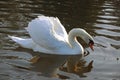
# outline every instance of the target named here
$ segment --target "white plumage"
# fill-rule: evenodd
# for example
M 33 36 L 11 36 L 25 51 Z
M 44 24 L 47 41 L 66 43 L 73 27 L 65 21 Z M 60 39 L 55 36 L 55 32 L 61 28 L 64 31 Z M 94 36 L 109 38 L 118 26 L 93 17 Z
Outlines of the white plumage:
M 27 28 L 26 29 L 28 32 L 31 38 L 27 39 L 19 38 L 20 37 L 9 36 L 11 39 L 21 45 L 22 47 L 32 49 L 35 51 L 51 54 L 66 55 L 73 55 L 83 53 L 83 47 L 79 44 L 75 38 L 76 36 L 80 36 L 83 39 L 85 39 L 86 43 L 89 43 L 89 40 L 93 40 L 91 36 L 84 30 L 79 28 L 74 29 L 70 31 L 69 36 L 67 33 L 64 27 L 61 23 L 58 18 L 53 17 L 39 16 L 39 17 L 33 20 L 29 23 Z

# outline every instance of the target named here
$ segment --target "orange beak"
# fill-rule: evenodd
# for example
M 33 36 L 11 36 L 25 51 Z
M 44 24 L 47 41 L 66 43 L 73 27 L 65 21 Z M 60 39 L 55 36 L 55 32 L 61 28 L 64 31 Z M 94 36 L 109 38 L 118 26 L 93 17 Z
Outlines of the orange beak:
M 90 40 L 89 45 L 89 46 L 92 50 L 93 52 L 94 50 L 94 46 L 93 48 L 94 44 L 93 40 Z
M 90 43 L 89 46 L 92 50 L 93 52 L 94 50 L 94 46 L 93 48 L 94 44 L 92 43 Z

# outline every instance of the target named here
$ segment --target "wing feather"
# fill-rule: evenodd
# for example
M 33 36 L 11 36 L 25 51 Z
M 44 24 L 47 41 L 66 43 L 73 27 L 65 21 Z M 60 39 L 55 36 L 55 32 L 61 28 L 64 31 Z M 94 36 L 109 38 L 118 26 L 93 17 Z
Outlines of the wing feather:
M 56 17 L 57 18 L 51 17 L 50 18 L 50 19 L 54 25 L 53 28 L 53 29 L 55 32 L 57 34 L 63 38 L 64 39 L 66 39 L 68 36 L 66 31 L 64 27 L 61 23 L 59 19 Z
M 28 25 L 27 30 L 29 33 L 34 42 L 40 46 L 41 46 L 49 50 L 57 50 L 57 47 L 58 49 L 61 45 L 66 44 L 64 42 L 65 37 L 67 34 L 64 28 L 60 23 L 61 22 L 57 22 L 60 21 L 56 18 L 51 17 L 39 16 L 39 17 L 31 21 Z

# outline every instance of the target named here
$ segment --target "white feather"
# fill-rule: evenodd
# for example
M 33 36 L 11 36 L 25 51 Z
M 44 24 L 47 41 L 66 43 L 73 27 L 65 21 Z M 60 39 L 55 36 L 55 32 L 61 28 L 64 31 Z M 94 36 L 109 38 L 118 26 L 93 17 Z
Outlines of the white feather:
M 14 41 L 20 45 L 24 48 L 33 49 L 34 51 L 38 51 L 41 52 L 46 51 L 48 54 L 49 51 L 41 47 L 35 43 L 33 41 L 31 38 L 25 39 L 13 36 L 9 36 L 9 38 L 10 38 Z
M 61 23 L 58 18 L 42 16 L 37 16 L 39 17 L 33 20 L 29 23 L 27 28 L 26 29 L 28 32 L 31 38 L 25 39 L 17 37 L 11 36 L 9 36 L 12 40 L 21 45 L 22 47 L 31 49 L 35 51 L 40 52 L 52 54 L 67 55 L 73 55 L 83 53 L 83 48 L 81 44 L 79 44 L 75 37 L 78 36 L 82 38 L 87 43 L 90 41 L 88 40 L 93 40 L 91 36 L 84 30 L 79 28 L 75 29 L 73 29 L 69 32 L 69 36 L 67 33 L 64 27 Z
M 64 28 L 59 21 L 58 18 L 48 17 L 42 16 L 40 16 L 34 20 L 31 21 L 28 26 L 27 30 L 29 33 L 31 37 L 36 44 L 38 44 L 44 48 L 49 50 L 53 49 L 51 50 L 57 50 L 57 48 L 61 47 L 64 43 L 62 42 L 66 42 L 67 38 L 67 34 Z M 59 42 L 59 46 L 58 44 Z

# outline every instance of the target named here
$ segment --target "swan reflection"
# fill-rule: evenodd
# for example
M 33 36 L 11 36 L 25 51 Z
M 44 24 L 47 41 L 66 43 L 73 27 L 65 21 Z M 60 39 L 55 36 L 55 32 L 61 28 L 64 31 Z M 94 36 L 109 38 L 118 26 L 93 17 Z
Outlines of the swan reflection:
M 68 73 L 73 73 L 79 75 L 81 77 L 85 77 L 85 74 L 83 74 L 91 71 L 93 67 L 92 64 L 93 66 L 93 61 L 91 61 L 88 63 L 84 58 L 85 57 L 90 53 L 85 53 L 85 56 L 82 58 L 81 56 L 83 55 L 70 56 L 66 55 L 67 56 L 59 55 L 53 55 L 49 54 L 37 53 L 36 51 L 36 53 L 31 50 L 22 48 L 20 47 L 18 47 L 18 48 L 13 51 L 18 51 L 13 54 L 13 56 L 11 53 L 11 57 L 12 55 L 14 58 L 14 54 L 15 54 L 19 51 L 20 51 L 22 52 L 17 55 L 18 57 L 15 59 L 12 58 L 11 60 L 12 62 L 9 61 L 8 63 L 12 63 L 13 66 L 19 68 L 23 69 L 27 69 L 28 71 L 37 72 L 41 74 L 39 75 L 50 77 L 58 77 L 60 78 L 67 77 L 67 78 L 71 76 L 69 75 L 64 74 L 66 73 L 59 73 L 59 71 L 62 71 Z M 28 57 L 28 59 L 25 59 L 25 57 Z M 17 64 L 16 62 L 17 59 Z M 85 63 L 87 62 L 88 64 Z M 20 57 L 22 58 L 19 58 Z
M 57 68 L 61 66 L 62 64 L 66 62 L 66 58 L 69 56 L 62 56 L 58 55 L 60 56 L 56 55 L 51 55 L 47 54 L 49 55 L 46 54 L 45 55 L 41 55 L 40 54 L 39 59 L 36 63 L 36 60 L 35 63 L 31 64 L 34 66 L 31 68 L 31 70 L 36 71 L 42 72 L 40 73 L 44 76 L 55 76 Z M 38 57 L 38 56 L 37 55 L 37 57 Z M 33 60 L 33 62 L 34 62 L 34 61 Z
M 47 54 L 49 55 L 45 54 L 47 55 L 41 55 L 39 56 L 39 60 L 37 62 L 32 64 L 34 67 L 33 66 L 32 70 L 41 72 L 43 76 L 52 76 L 52 77 L 57 75 L 57 77 L 62 78 L 63 78 L 63 76 L 65 77 L 65 75 L 66 74 L 59 74 L 57 71 L 58 68 L 61 72 L 62 71 L 69 73 L 74 73 L 80 76 L 80 77 L 84 77 L 87 75 L 83 74 L 89 72 L 92 70 L 93 66 L 93 60 L 91 61 L 87 64 L 86 65 L 87 60 L 86 62 L 82 57 L 81 59 L 81 55 L 71 56 L 67 56 L 53 55 Z M 70 76 L 66 76 L 67 77 L 68 77 Z
M 91 72 L 91 71 L 93 67 L 93 60 L 88 63 L 88 62 L 84 60 L 86 59 L 81 58 L 78 56 L 72 56 L 68 58 L 66 62 L 66 66 L 62 67 L 60 67 L 60 70 L 71 73 L 74 73 L 80 76 L 81 77 L 85 77 L 87 76 L 83 73 Z M 60 77 L 63 77 L 63 75 L 60 75 Z M 87 63 L 89 64 L 86 64 Z

